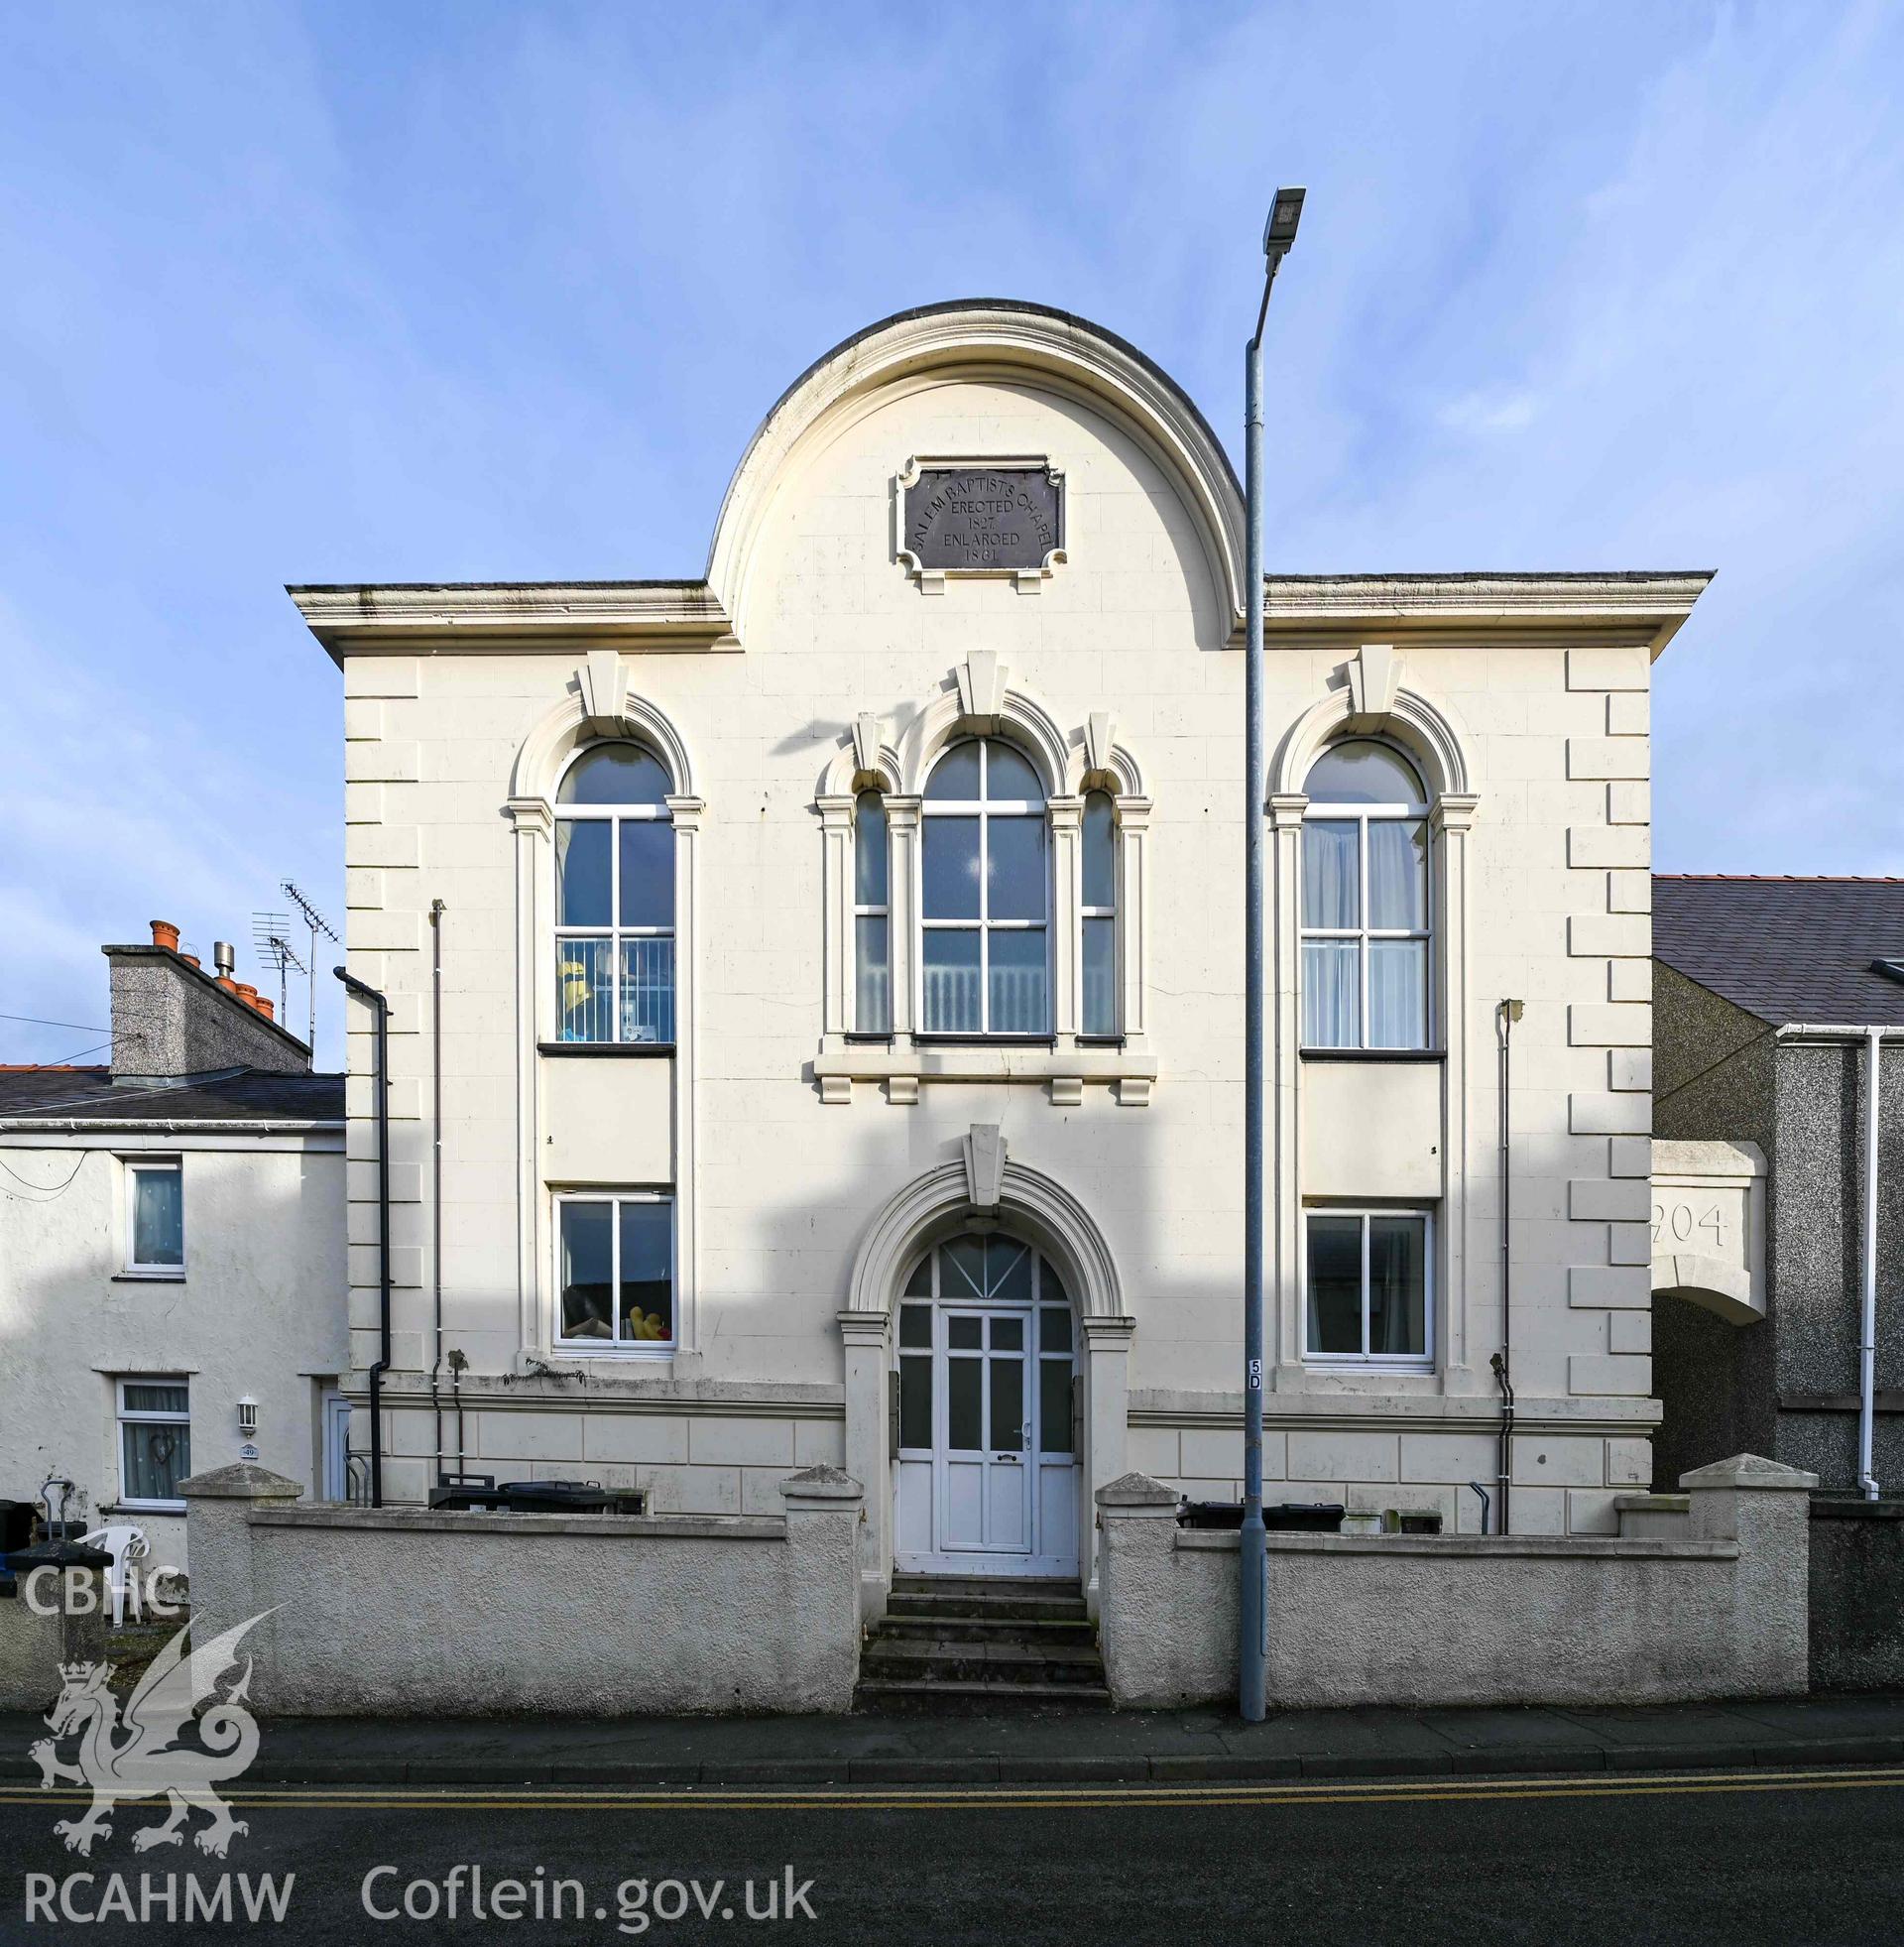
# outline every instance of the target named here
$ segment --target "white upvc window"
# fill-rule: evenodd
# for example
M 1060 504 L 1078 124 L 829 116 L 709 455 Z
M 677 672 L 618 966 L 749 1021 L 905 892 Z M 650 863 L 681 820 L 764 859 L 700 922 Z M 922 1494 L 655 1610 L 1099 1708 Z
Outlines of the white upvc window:
M 125 1163 L 125 1270 L 130 1274 L 160 1278 L 183 1278 L 185 1267 L 181 1159 L 176 1158 L 143 1158 Z
M 1430 917 L 1426 792 L 1416 770 L 1394 749 L 1369 739 L 1350 739 L 1325 749 L 1307 776 L 1301 876 L 1303 1046 L 1315 1049 L 1425 1049 L 1430 1045 Z
M 1094 791 L 1086 794 L 1083 805 L 1081 934 L 1082 1001 L 1080 1031 L 1086 1037 L 1109 1038 L 1120 1034 L 1118 923 L 1118 838 L 1116 806 L 1108 791 Z
M 855 976 L 853 1030 L 864 1034 L 890 1034 L 892 1030 L 890 830 L 884 799 L 878 791 L 861 791 L 855 803 L 854 863 Z
M 928 781 L 922 803 L 922 853 L 920 1024 L 924 1034 L 996 1036 L 1047 1036 L 1051 1032 L 1049 952 L 1050 871 L 1046 799 L 1035 773 L 1024 757 L 999 738 L 956 743 L 941 756 Z
M 654 757 L 635 744 L 616 742 L 588 746 L 572 762 L 558 789 L 555 828 L 556 984 L 560 1040 L 587 1043 L 672 1044 L 675 1036 L 675 856 L 666 772 Z
M 130 1508 L 183 1513 L 185 1505 L 177 1487 L 191 1472 L 188 1382 L 183 1376 L 127 1376 L 116 1383 L 116 1409 L 121 1459 L 120 1505 Z
M 556 1197 L 556 1342 L 569 1350 L 651 1356 L 671 1354 L 675 1340 L 675 1255 L 673 1199 L 664 1191 L 631 1190 L 564 1194 Z
M 1312 1363 L 1416 1370 L 1431 1368 L 1435 1354 L 1434 1315 L 1430 1248 L 1431 1216 L 1427 1210 L 1390 1207 L 1312 1207 L 1304 1215 L 1305 1357 Z

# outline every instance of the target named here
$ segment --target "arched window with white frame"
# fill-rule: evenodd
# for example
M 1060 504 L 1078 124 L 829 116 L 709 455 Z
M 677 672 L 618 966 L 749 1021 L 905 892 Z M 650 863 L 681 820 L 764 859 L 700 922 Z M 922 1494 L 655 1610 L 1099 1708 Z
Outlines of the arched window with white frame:
M 868 789 L 857 795 L 854 810 L 854 932 L 855 972 L 853 1025 L 855 1032 L 865 1034 L 889 1034 L 892 1031 L 892 939 L 890 830 L 885 802 L 880 791 Z
M 1046 795 L 1029 761 L 1001 738 L 973 738 L 954 744 L 941 755 L 927 781 L 922 803 L 920 1021 L 924 1034 L 1041 1037 L 1051 1033 L 1049 953 L 1051 886 Z
M 559 1038 L 566 1042 L 671 1045 L 675 1035 L 675 860 L 668 774 L 654 756 L 637 744 L 617 741 L 588 745 L 572 760 L 558 787 L 555 823 L 555 955 Z
M 1307 773 L 1301 871 L 1302 1040 L 1305 1048 L 1420 1050 L 1430 1046 L 1431 937 L 1427 792 L 1416 767 L 1396 749 L 1372 738 L 1348 738 L 1326 747 Z
M 1110 793 L 1095 790 L 1086 794 L 1083 805 L 1081 934 L 1082 1006 L 1080 1029 L 1090 1038 L 1112 1038 L 1121 1032 L 1118 987 L 1118 838 L 1116 809 Z

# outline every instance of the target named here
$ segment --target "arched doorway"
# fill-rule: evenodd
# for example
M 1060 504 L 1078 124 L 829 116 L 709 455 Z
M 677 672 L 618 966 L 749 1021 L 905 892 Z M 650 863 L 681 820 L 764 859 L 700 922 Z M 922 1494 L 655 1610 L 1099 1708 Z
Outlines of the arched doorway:
M 894 1566 L 900 1571 L 985 1576 L 1075 1577 L 1079 1572 L 1082 1404 L 1077 1356 L 1078 1324 L 1069 1294 L 1052 1263 L 1029 1242 L 999 1228 L 975 1226 L 929 1247 L 913 1263 L 898 1299 L 894 1351 L 897 1370 L 893 1472 Z

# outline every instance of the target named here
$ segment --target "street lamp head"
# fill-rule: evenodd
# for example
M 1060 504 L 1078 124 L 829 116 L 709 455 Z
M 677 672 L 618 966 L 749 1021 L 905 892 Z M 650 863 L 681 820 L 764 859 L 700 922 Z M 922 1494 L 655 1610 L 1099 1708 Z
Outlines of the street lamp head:
M 1295 239 L 1306 191 L 1302 186 L 1278 187 L 1273 199 L 1263 238 L 1263 247 L 1266 258 L 1278 258 L 1290 249 Z

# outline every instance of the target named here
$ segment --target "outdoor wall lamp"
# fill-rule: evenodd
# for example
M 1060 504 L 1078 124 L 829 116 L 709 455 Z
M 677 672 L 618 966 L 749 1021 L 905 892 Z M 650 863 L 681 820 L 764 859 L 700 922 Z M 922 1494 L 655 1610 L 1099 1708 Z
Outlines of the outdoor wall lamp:
M 240 1398 L 236 1405 L 237 1429 L 242 1439 L 249 1441 L 256 1438 L 258 1427 L 258 1403 L 255 1399 L 248 1395 Z

